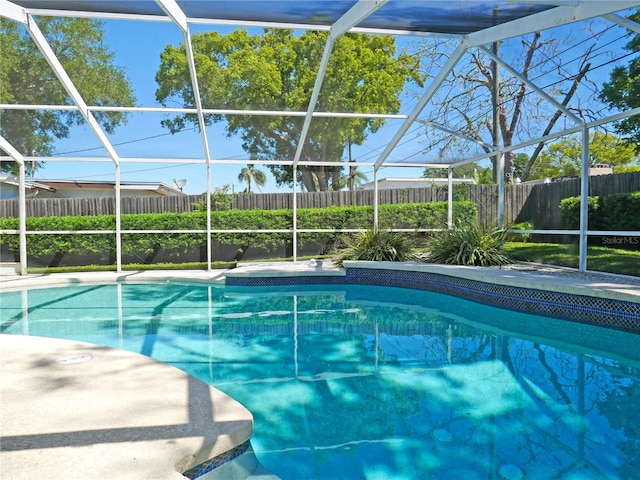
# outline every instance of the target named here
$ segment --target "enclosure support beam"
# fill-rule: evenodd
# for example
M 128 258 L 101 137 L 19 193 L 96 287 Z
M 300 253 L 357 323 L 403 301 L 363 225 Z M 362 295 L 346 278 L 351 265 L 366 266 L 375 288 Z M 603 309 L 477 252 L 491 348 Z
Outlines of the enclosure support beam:
M 496 177 L 498 181 L 498 203 L 497 222 L 499 228 L 503 228 L 504 220 L 504 185 L 505 181 L 504 162 L 504 155 L 498 151 L 500 147 L 500 139 L 499 104 L 501 104 L 499 71 L 497 59 L 498 56 L 499 42 L 495 41 L 492 44 L 492 49 L 490 57 L 492 58 L 492 129 L 494 160 L 494 165 L 497 170 Z
M 116 235 L 116 266 L 117 272 L 121 272 L 121 199 L 120 170 L 120 160 L 117 153 L 96 119 L 89 109 L 88 106 L 71 80 L 64 68 L 47 41 L 44 35 L 31 15 L 27 15 L 27 28 L 32 38 L 61 83 L 73 101 L 91 129 L 100 142 L 115 166 L 115 203 Z
M 116 272 L 122 272 L 122 250 L 121 227 L 121 170 L 120 163 L 115 163 L 115 202 L 116 232 Z
M 379 228 L 378 220 L 379 200 L 378 174 L 378 170 L 376 167 L 374 170 L 374 212 L 373 229 L 374 233 L 377 233 Z
M 613 22 L 618 24 L 623 27 L 633 31 L 636 33 L 640 33 L 640 23 L 635 22 L 627 18 L 617 14 L 607 14 L 602 16 Z
M 346 32 L 352 27 L 380 8 L 384 4 L 389 0 L 382 0 L 373 2 L 361 0 L 333 24 L 330 30 L 320 63 L 303 125 L 294 158 L 294 167 L 296 167 L 302 156 L 302 154 L 313 116 L 318 100 L 323 81 L 328 67 L 329 61 L 335 40 Z
M 447 226 L 449 230 L 453 228 L 453 167 L 449 166 L 447 170 L 448 188 L 448 203 L 447 222 Z
M 579 271 L 584 272 L 587 267 L 587 250 L 588 210 L 589 178 L 589 129 L 585 126 L 582 130 L 582 156 L 581 179 L 580 210 L 580 223 L 579 246 Z
M 292 196 L 293 225 L 292 223 L 293 233 L 292 240 L 293 244 L 292 246 L 293 262 L 297 261 L 297 168 L 295 165 L 293 168 L 293 185 Z
M 156 2 L 171 19 L 174 23 L 178 25 L 181 30 L 186 33 L 188 29 L 188 22 L 187 17 L 184 13 L 179 5 L 173 0 L 156 0 Z
M 319 94 L 328 65 L 329 60 L 333 46 L 334 40 L 330 34 L 326 44 L 316 78 L 305 118 L 294 157 L 294 168 L 297 168 L 298 163 L 300 160 L 313 116 L 313 110 L 314 112 L 318 100 Z
M 547 142 L 551 140 L 575 133 L 581 132 L 584 125 L 580 125 L 552 133 L 548 135 L 514 145 L 502 147 L 502 152 L 508 152 L 517 150 L 543 142 Z M 640 107 L 622 112 L 593 121 L 587 123 L 586 126 L 590 129 L 595 128 L 601 125 L 617 121 L 634 116 L 640 115 Z M 494 152 L 489 152 L 459 161 L 452 164 L 455 167 L 479 161 L 490 157 Z M 419 164 L 413 165 L 403 162 L 402 166 L 431 167 L 438 167 L 438 164 Z
M 572 119 L 577 125 L 583 125 L 583 120 L 576 116 L 572 111 L 549 95 L 534 83 L 517 71 L 501 58 L 493 52 L 485 47 L 480 46 L 479 49 L 488 56 L 496 63 L 499 64 L 513 75 L 546 100 L 568 117 Z
M 637 0 L 610 0 L 606 1 L 582 1 L 574 6 L 560 6 L 532 15 L 472 33 L 468 35 L 469 47 L 484 45 L 494 42 L 560 26 L 634 8 L 638 7 Z
M 200 93 L 194 54 L 188 20 L 181 8 L 174 0 L 156 0 L 157 2 L 164 11 L 183 32 L 185 48 L 192 86 L 194 99 L 195 103 L 207 169 L 207 218 L 206 222 L 207 226 L 207 271 L 211 271 L 212 267 L 211 262 L 211 179 L 211 156 L 207 136 L 206 122 L 204 117 L 202 101 Z
M 432 121 L 427 121 L 419 119 L 415 121 L 428 127 L 433 128 L 439 130 L 443 132 L 478 145 L 484 148 L 491 150 L 492 146 L 487 144 L 480 139 L 477 139 L 441 125 L 436 123 Z
M 26 275 L 27 265 L 26 232 L 26 202 L 25 179 L 25 167 L 24 158 L 4 137 L 0 136 L 0 147 L 6 152 L 18 163 L 19 169 L 19 242 L 19 252 L 20 264 L 19 271 L 20 275 Z
M 462 41 L 448 59 L 446 63 L 438 73 L 405 121 L 400 127 L 379 157 L 376 161 L 375 166 L 376 170 L 384 163 L 392 151 L 397 145 L 408 130 L 412 125 L 435 94 L 441 85 L 466 51 L 466 42 Z
M 77 109 L 87 122 L 89 126 L 109 155 L 112 161 L 117 164 L 119 162 L 119 158 L 113 147 L 77 89 L 73 83 L 52 49 L 41 31 L 31 15 L 28 15 L 28 21 L 27 28 L 32 38 L 61 83 L 77 107 Z
M 498 156 L 497 166 L 498 172 L 498 203 L 497 220 L 498 228 L 504 228 L 504 211 L 505 189 L 505 170 L 504 153 L 500 152 Z
M 184 36 L 185 47 L 190 73 L 192 84 L 194 99 L 198 114 L 198 119 L 201 136 L 207 169 L 207 175 L 210 179 L 211 157 L 207 136 L 207 132 L 199 86 L 195 64 L 193 48 L 191 42 L 191 37 L 188 25 L 186 25 L 186 29 L 183 30 Z M 207 184 L 207 271 L 211 271 L 211 197 L 210 180 Z

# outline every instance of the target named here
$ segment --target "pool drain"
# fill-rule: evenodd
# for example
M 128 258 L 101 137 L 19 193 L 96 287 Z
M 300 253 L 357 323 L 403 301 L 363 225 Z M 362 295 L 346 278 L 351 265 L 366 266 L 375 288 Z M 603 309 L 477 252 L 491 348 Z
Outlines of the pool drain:
M 436 429 L 432 431 L 431 435 L 433 439 L 441 443 L 447 443 L 451 442 L 452 438 L 452 436 L 450 432 L 446 430 L 442 429 Z
M 523 471 L 518 467 L 514 465 L 510 464 L 503 464 L 498 470 L 499 477 L 504 480 L 524 480 L 525 476 Z
M 77 355 L 73 355 L 69 356 L 61 357 L 55 360 L 56 363 L 66 365 L 77 364 L 86 362 L 92 359 L 92 355 L 88 354 L 81 354 Z

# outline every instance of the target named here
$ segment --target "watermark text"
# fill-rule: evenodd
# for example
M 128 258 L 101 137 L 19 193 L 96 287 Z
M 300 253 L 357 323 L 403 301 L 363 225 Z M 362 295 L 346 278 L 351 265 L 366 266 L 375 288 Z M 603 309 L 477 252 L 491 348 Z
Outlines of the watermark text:
M 619 246 L 626 245 L 640 245 L 640 236 L 602 236 L 602 245 L 615 245 Z

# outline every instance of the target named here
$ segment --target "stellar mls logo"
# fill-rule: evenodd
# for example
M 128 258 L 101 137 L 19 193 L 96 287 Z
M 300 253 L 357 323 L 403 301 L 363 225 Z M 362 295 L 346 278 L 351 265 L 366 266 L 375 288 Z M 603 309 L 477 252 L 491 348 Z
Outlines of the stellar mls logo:
M 640 236 L 613 236 L 609 237 L 602 237 L 602 245 L 640 245 Z

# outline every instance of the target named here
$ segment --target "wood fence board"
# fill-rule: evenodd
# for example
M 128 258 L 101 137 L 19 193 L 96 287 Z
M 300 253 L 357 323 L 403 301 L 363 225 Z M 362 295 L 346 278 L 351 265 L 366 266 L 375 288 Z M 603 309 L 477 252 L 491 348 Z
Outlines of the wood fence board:
M 548 184 L 534 184 L 506 185 L 505 190 L 504 221 L 506 225 L 527 221 L 531 221 L 537 229 L 561 229 L 560 203 L 561 199 L 580 195 L 580 179 L 569 179 Z M 115 198 L 35 199 L 26 200 L 26 213 L 28 217 L 99 215 L 113 215 L 115 211 Z M 193 204 L 205 201 L 207 195 L 190 195 L 177 197 L 121 197 L 121 214 L 132 214 L 174 212 L 180 213 L 194 211 Z M 373 205 L 373 189 L 352 191 L 296 193 L 297 208 L 320 208 L 353 205 Z M 379 191 L 379 204 L 422 203 L 447 200 L 448 187 L 425 187 L 413 189 L 392 189 Z M 589 178 L 589 195 L 600 195 L 640 191 L 640 171 L 620 174 L 594 176 Z M 292 208 L 292 193 L 241 193 L 233 195 L 232 209 L 262 209 L 267 210 Z M 478 220 L 488 226 L 497 225 L 497 185 L 469 185 L 469 199 L 478 205 Z M 0 218 L 18 217 L 18 200 L 0 200 Z M 218 205 L 212 204 L 212 210 L 220 209 Z

